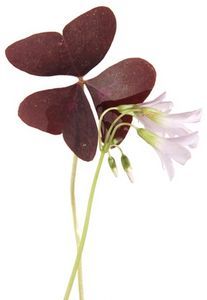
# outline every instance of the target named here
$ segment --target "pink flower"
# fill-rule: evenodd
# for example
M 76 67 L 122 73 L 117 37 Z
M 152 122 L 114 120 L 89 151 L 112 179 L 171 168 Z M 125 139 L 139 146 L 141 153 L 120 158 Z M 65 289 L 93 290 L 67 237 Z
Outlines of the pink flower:
M 171 101 L 162 101 L 164 100 L 166 96 L 166 92 L 164 92 L 152 101 L 145 102 L 139 105 L 142 109 L 142 107 L 151 108 L 161 112 L 169 113 L 171 110 L 173 106 L 173 102 Z
M 189 148 L 193 148 L 197 146 L 198 140 L 198 133 L 196 132 L 184 135 L 179 137 L 169 138 L 165 138 L 157 135 L 151 131 L 143 128 L 138 128 L 137 131 L 140 137 L 141 137 L 149 144 L 155 149 L 160 158 L 163 167 L 167 172 L 170 180 L 173 178 L 174 174 L 173 160 L 180 164 L 184 165 L 187 161 L 187 160 L 191 158 L 191 154 Z
M 194 111 L 175 114 L 170 114 L 173 104 L 171 101 L 163 101 L 166 95 L 164 92 L 163 94 L 158 97 L 153 101 L 137 105 L 139 109 L 135 115 L 138 120 L 147 128 L 152 131 L 163 136 L 167 136 L 171 137 L 182 136 L 191 133 L 190 129 L 186 127 L 186 124 L 199 122 L 201 117 L 201 109 L 196 110 Z

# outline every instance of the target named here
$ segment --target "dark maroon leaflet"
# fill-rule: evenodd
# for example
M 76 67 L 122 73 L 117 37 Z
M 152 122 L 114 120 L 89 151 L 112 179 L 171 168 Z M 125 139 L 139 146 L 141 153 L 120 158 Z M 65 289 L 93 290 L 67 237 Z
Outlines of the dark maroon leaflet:
M 76 89 L 74 93 L 74 104 L 71 108 L 70 102 L 66 108 L 66 116 L 64 125 L 63 130 L 63 136 L 65 141 L 72 151 L 80 158 L 86 161 L 89 161 L 93 159 L 95 155 L 97 147 L 98 135 L 97 129 L 94 117 L 86 97 L 81 86 L 77 84 Z
M 80 77 L 84 75 L 90 71 L 94 67 L 103 59 L 110 47 L 114 37 L 116 30 L 116 21 L 115 17 L 113 13 L 109 8 L 105 7 L 97 7 L 83 14 L 71 22 L 64 28 L 63 33 L 64 39 L 68 46 L 68 51 L 70 59 L 70 63 L 69 74 Z
M 118 63 L 110 67 L 104 71 L 96 77 L 92 79 L 87 81 L 87 86 L 93 97 L 94 102 L 96 106 L 106 101 L 111 102 L 112 106 L 122 104 L 143 102 L 151 91 L 154 85 L 156 77 L 156 73 L 155 70 L 151 64 L 144 60 L 139 58 L 129 58 Z M 96 89 L 96 95 L 93 93 Z
M 151 91 L 154 85 L 156 77 L 156 73 L 152 65 L 146 61 L 142 59 L 138 58 L 131 58 L 122 61 L 112 66 L 93 79 L 87 81 L 87 86 L 92 97 L 97 111 L 99 116 L 105 109 L 122 104 L 139 103 L 144 101 Z M 102 128 L 103 136 L 105 137 L 106 132 L 113 120 L 119 115 L 114 113 L 108 113 L 104 119 L 104 127 Z M 129 127 L 124 127 L 117 132 L 116 138 L 121 141 L 124 138 L 128 131 Z M 126 115 L 121 121 L 127 122 L 131 122 L 132 118 Z
M 45 76 L 60 75 L 64 75 L 68 74 L 69 67 L 69 62 L 67 50 L 64 43 L 62 35 L 56 32 L 46 32 L 44 33 L 35 34 L 22 40 L 18 41 L 11 45 L 6 49 L 6 55 L 8 59 L 13 65 L 21 70 L 34 75 Z
M 65 110 L 66 105 L 72 109 L 75 104 L 75 99 L 74 95 L 76 94 L 76 86 L 74 85 L 69 87 L 63 88 L 59 88 L 41 91 L 34 93 L 29 96 L 20 104 L 19 109 L 19 117 L 28 125 L 47 132 L 53 134 L 58 134 L 62 133 L 63 126 L 65 119 Z

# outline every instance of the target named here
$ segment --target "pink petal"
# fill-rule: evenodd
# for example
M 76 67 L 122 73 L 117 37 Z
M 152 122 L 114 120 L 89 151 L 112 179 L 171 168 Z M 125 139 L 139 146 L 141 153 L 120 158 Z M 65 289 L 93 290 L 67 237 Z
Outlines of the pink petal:
M 162 94 L 157 97 L 153 100 L 151 101 L 147 101 L 142 104 L 144 106 L 152 106 L 161 102 L 166 98 L 166 92 L 163 92 Z
M 179 124 L 179 127 L 168 127 L 167 125 L 161 124 L 161 125 L 149 119 L 148 117 L 144 116 L 138 116 L 137 118 L 145 127 L 146 128 L 153 132 L 158 133 L 156 134 L 164 136 L 166 135 L 170 137 L 171 138 L 188 135 L 191 133 L 191 130 L 187 129 L 184 125 Z
M 156 149 L 156 151 L 158 155 L 160 158 L 163 168 L 164 170 L 165 168 L 168 174 L 169 179 L 172 180 L 174 176 L 174 170 L 173 163 L 170 157 L 167 155 Z
M 145 116 L 138 116 L 137 119 L 143 124 L 146 129 L 148 129 L 153 132 L 159 134 L 164 135 L 165 133 L 165 128 L 164 128 L 158 124 L 151 120 Z
M 181 136 L 180 137 L 190 134 L 192 131 L 188 129 L 184 126 L 183 126 L 179 128 L 178 127 L 174 128 L 169 128 L 171 127 L 164 128 L 167 135 L 171 138 L 177 137 Z
M 177 162 L 184 165 L 188 159 L 192 158 L 191 157 L 190 151 L 184 147 L 173 141 L 172 139 L 170 140 L 162 138 L 159 138 L 159 141 L 157 145 L 156 144 L 156 148 L 165 154 L 169 156 Z
M 187 146 L 193 148 L 195 148 L 197 146 L 199 138 L 198 136 L 198 132 L 193 132 L 193 133 L 182 136 L 176 137 L 168 140 L 172 140 L 172 141 L 177 143 L 183 146 Z
M 173 103 L 170 101 L 163 101 L 166 97 L 166 92 L 163 93 L 152 101 L 145 102 L 140 105 L 141 107 L 145 107 L 154 108 L 162 112 L 170 112 L 173 106 Z
M 158 111 L 168 113 L 172 110 L 173 106 L 173 103 L 169 101 L 165 101 L 167 102 L 162 102 L 155 104 L 151 106 L 149 107 L 151 107 L 158 110 Z
M 172 124 L 174 124 L 176 127 L 176 124 L 185 123 L 192 123 L 199 122 L 201 118 L 201 114 L 202 110 L 200 109 L 198 110 L 197 110 L 189 112 L 174 114 L 168 115 L 167 118 L 167 122 L 169 119 L 169 123 L 171 120 Z

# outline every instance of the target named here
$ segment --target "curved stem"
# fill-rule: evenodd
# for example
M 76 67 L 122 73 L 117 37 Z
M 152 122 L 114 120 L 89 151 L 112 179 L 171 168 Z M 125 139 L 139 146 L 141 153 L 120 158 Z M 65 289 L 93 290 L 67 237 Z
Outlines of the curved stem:
M 99 147 L 101 150 L 101 141 L 102 135 L 101 128 L 104 116 L 109 112 L 115 110 L 117 111 L 117 107 L 111 107 L 107 109 L 101 114 L 99 121 L 98 128 L 99 136 L 98 134 L 99 143 Z
M 112 123 L 106 135 L 105 142 L 106 144 L 110 138 L 111 133 L 117 122 L 124 116 L 125 116 L 125 113 L 121 114 L 112 122 Z
M 134 125 L 130 123 L 124 122 L 122 123 L 120 123 L 114 127 L 110 137 L 109 138 L 109 144 L 111 144 L 116 133 L 116 132 L 120 127 L 124 126 L 133 127 L 136 131 L 137 129 L 138 128 Z
M 110 149 L 115 148 L 117 148 L 121 153 L 122 155 L 123 153 L 123 152 L 120 146 L 115 144 L 111 144 L 109 149 L 108 152 L 110 155 Z
M 77 250 L 78 252 L 78 248 L 80 240 L 78 229 L 77 211 L 76 207 L 75 188 L 75 184 L 77 168 L 78 158 L 75 154 L 73 157 L 71 176 L 70 186 L 71 204 L 73 220 L 73 224 L 76 242 Z M 82 271 L 82 265 L 81 260 L 79 265 L 78 272 L 78 282 L 79 296 L 79 300 L 84 300 L 83 280 Z
M 68 300 L 72 289 L 76 274 L 80 263 L 83 250 L 85 243 L 86 237 L 87 235 L 90 218 L 91 212 L 94 196 L 95 190 L 97 183 L 98 178 L 105 154 L 105 150 L 103 149 L 100 156 L 98 163 L 93 180 L 89 196 L 87 209 L 82 233 L 76 257 L 73 267 L 72 271 L 67 287 L 64 298 L 64 300 Z

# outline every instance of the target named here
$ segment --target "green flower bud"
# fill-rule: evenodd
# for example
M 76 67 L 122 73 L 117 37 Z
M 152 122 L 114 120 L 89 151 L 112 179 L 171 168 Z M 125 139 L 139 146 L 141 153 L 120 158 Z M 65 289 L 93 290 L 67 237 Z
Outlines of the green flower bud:
M 130 161 L 126 155 L 124 154 L 122 154 L 121 159 L 122 166 L 128 177 L 131 182 L 134 182 L 132 171 L 132 169 Z
M 118 176 L 118 172 L 116 163 L 115 159 L 111 156 L 109 156 L 108 159 L 108 163 L 110 168 L 115 176 L 116 178 Z

